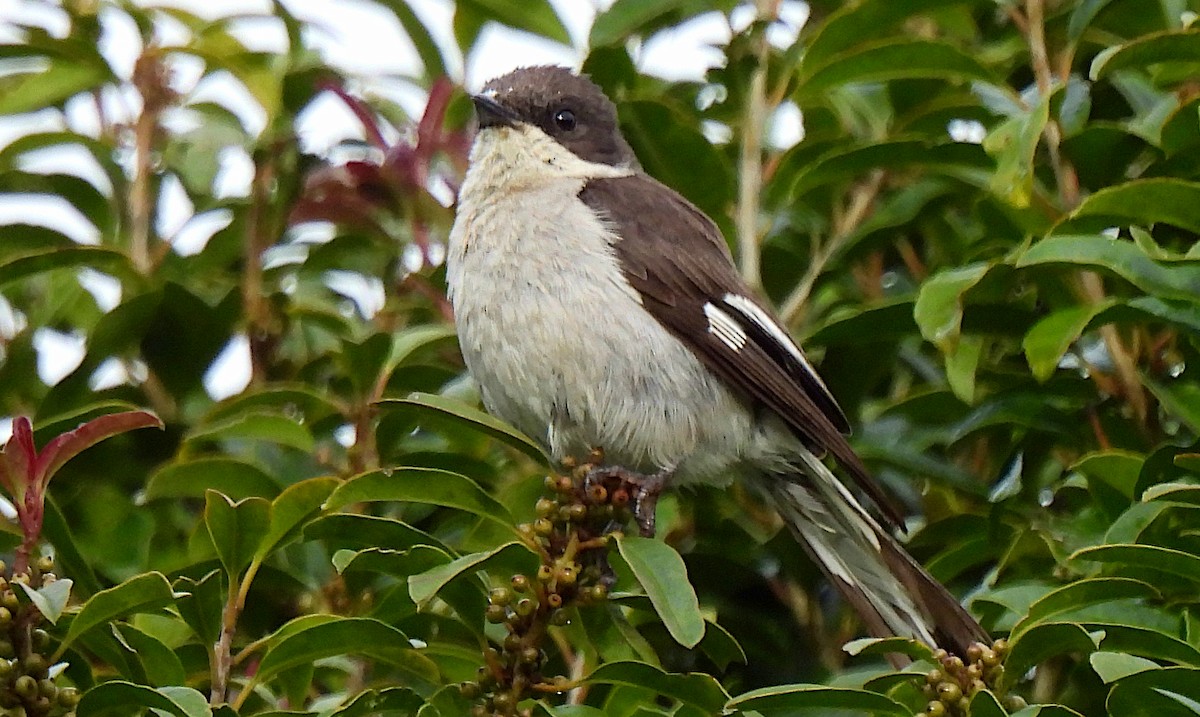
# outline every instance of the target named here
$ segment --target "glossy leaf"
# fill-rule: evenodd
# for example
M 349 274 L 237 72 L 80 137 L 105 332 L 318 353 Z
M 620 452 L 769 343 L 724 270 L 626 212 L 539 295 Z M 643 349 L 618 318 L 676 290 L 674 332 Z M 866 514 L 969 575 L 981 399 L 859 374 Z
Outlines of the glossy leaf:
M 719 713 L 730 699 L 719 683 L 710 676 L 701 673 L 681 674 L 672 674 L 645 663 L 629 661 L 617 661 L 601 665 L 585 678 L 585 682 L 596 684 L 628 685 L 647 688 L 663 696 L 696 706 L 710 713 Z
M 481 488 L 467 477 L 446 471 L 422 468 L 397 468 L 366 473 L 355 477 L 338 487 L 330 496 L 323 507 L 331 512 L 353 503 L 379 501 L 392 501 L 425 503 L 461 510 L 509 526 L 513 525 L 512 518 L 504 507 L 485 493 Z
M 544 464 L 549 464 L 549 458 L 540 446 L 510 426 L 486 413 L 451 398 L 431 394 L 417 393 L 403 399 L 389 399 L 379 402 L 381 410 L 398 409 L 414 410 L 418 417 L 425 414 L 449 419 L 455 423 L 497 439 Z
M 270 527 L 271 503 L 264 498 L 252 497 L 235 502 L 216 491 L 206 491 L 205 524 L 218 556 L 230 577 L 230 581 L 236 581 L 244 569 L 249 566 Z
M 166 465 L 152 475 L 146 485 L 145 496 L 147 500 L 201 496 L 209 489 L 217 491 L 235 500 L 251 497 L 273 498 L 280 493 L 279 485 L 259 467 L 243 461 L 222 457 L 212 457 L 190 460 Z
M 618 537 L 617 544 L 620 553 L 647 594 L 671 635 L 680 644 L 689 648 L 697 645 L 703 637 L 705 632 L 704 621 L 695 592 L 688 579 L 687 571 L 682 559 L 674 549 L 658 540 L 633 536 Z
M 755 711 L 767 717 L 792 714 L 804 710 L 856 710 L 882 715 L 909 715 L 909 710 L 885 696 L 866 691 L 813 685 L 783 685 L 754 690 L 737 696 L 730 701 L 727 706 L 742 711 Z
M 369 618 L 341 618 L 317 623 L 287 635 L 270 646 L 260 662 L 254 680 L 259 683 L 268 681 L 279 672 L 320 659 L 345 654 L 360 654 L 399 667 L 413 683 L 425 688 L 437 680 L 437 669 L 432 663 L 409 645 L 408 638 L 400 631 L 384 623 Z
M 70 625 L 67 632 L 55 654 L 55 658 L 61 655 L 74 640 L 85 633 L 120 617 L 134 613 L 152 611 L 170 604 L 173 599 L 173 592 L 167 580 L 161 573 L 152 572 L 133 577 L 116 586 L 96 593 L 84 603 Z
M 128 715 L 149 708 L 181 717 L 213 717 L 206 697 L 192 688 L 175 686 L 155 688 L 115 680 L 101 684 L 85 693 L 76 710 L 76 714 L 81 717 L 117 714 Z

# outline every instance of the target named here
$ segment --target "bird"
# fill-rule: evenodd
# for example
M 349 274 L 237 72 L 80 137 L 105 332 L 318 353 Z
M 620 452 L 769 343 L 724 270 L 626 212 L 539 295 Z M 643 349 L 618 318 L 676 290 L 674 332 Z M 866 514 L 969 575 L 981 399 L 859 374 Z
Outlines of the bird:
M 986 632 L 953 595 L 908 554 L 893 534 L 903 518 L 846 440 L 851 425 L 827 386 L 768 305 L 756 298 L 740 276 L 717 224 L 680 194 L 646 173 L 621 132 L 615 105 L 590 78 L 558 65 L 523 67 L 488 81 L 472 98 L 478 123 L 448 240 L 447 285 L 462 355 L 487 410 L 539 441 L 556 460 L 603 450 L 604 461 L 644 480 L 648 495 L 665 486 L 744 484 L 764 495 L 796 538 L 877 637 L 906 636 L 964 654 L 972 643 L 990 641 Z M 830 455 L 880 514 L 877 520 L 823 461 Z

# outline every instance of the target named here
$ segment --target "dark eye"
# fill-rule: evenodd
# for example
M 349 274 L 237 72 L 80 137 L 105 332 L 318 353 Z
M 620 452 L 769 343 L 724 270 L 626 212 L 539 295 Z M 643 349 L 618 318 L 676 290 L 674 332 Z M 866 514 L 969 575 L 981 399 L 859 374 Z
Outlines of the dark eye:
M 560 109 L 554 115 L 554 122 L 560 130 L 567 131 L 572 131 L 576 126 L 576 118 L 574 112 L 569 109 Z

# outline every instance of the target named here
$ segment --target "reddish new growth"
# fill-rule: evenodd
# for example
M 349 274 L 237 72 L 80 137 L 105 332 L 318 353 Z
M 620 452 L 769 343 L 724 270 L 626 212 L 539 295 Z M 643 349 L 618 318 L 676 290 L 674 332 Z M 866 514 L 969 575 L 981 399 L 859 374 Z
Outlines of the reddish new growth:
M 465 171 L 470 141 L 467 131 L 446 129 L 444 119 L 454 88 L 449 80 L 441 78 L 431 86 L 425 111 L 416 127 L 412 142 L 402 140 L 391 145 L 386 138 L 378 116 L 361 100 L 350 95 L 340 86 L 328 83 L 325 88 L 339 96 L 362 123 L 369 144 L 383 154 L 379 163 L 360 160 L 350 161 L 338 166 L 324 166 L 310 173 L 306 179 L 302 195 L 291 211 L 290 222 L 323 221 L 364 228 L 384 235 L 388 234 L 379 221 L 380 212 L 403 215 L 410 227 L 412 239 L 421 249 L 425 261 L 429 264 L 430 219 L 435 211 L 444 210 L 429 190 L 431 177 L 439 156 L 447 158 L 457 173 Z M 450 191 L 457 193 L 456 181 L 447 176 L 439 176 Z
M 46 490 L 51 478 L 69 460 L 82 451 L 111 436 L 141 427 L 163 427 L 161 420 L 152 414 L 140 410 L 102 416 L 82 424 L 74 430 L 56 436 L 39 452 L 35 445 L 31 421 L 23 415 L 14 419 L 12 436 L 0 456 L 0 482 L 12 501 L 23 536 L 22 544 L 18 547 L 13 567 L 13 575 L 28 573 L 30 557 L 40 537 L 43 521 Z

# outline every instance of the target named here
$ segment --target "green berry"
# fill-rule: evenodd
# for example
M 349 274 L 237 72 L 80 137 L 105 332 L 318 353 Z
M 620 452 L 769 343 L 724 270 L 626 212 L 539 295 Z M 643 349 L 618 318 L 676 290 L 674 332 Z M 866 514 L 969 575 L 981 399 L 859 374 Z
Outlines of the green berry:
M 460 693 L 465 699 L 473 700 L 479 697 L 482 693 L 482 692 L 478 683 L 467 681 L 458 684 Z M 60 702 L 62 701 L 61 694 L 60 696 Z
M 36 564 L 37 571 L 44 573 L 54 569 L 54 561 L 53 557 L 49 555 L 38 557 Z
M 551 566 L 543 564 L 544 565 L 539 566 L 537 574 L 537 579 L 542 582 L 547 582 L 553 577 L 553 570 Z
M 533 530 L 536 535 L 543 537 L 549 536 L 554 532 L 553 524 L 548 518 L 540 518 L 533 523 Z
M 939 697 L 942 702 L 951 703 L 957 702 L 963 695 L 961 687 L 956 683 L 948 681 L 944 681 L 937 686 L 937 692 Z
M 495 605 L 503 607 L 511 603 L 513 596 L 512 589 L 504 587 L 500 587 L 491 590 L 489 594 L 489 601 L 491 605 Z
M 530 665 L 537 665 L 542 659 L 542 651 L 536 647 L 529 646 L 522 649 L 519 655 L 519 659 L 522 663 Z
M 47 631 L 39 628 L 34 630 L 31 635 L 32 643 L 32 647 L 36 650 L 42 650 L 48 645 L 50 637 Z
M 503 644 L 505 652 L 514 653 L 521 649 L 523 642 L 522 638 L 516 634 L 511 633 L 506 636 Z
M 941 670 L 933 669 L 926 674 L 926 682 L 930 685 L 935 685 L 941 682 L 945 679 L 945 675 Z
M 530 588 L 529 578 L 521 574 L 517 574 L 512 577 L 511 582 L 513 590 L 520 593 L 528 592 Z
M 946 713 L 946 707 L 944 703 L 940 701 L 932 701 L 927 704 L 925 712 L 929 717 L 943 717 Z
M 45 677 L 48 671 L 48 665 L 45 657 L 38 653 L 31 653 L 22 660 L 22 667 L 27 674 L 39 678 Z
M 569 615 L 566 611 L 560 610 L 555 610 L 550 617 L 550 624 L 556 626 L 564 626 L 570 623 L 570 619 Z
M 53 681 L 48 678 L 46 678 L 39 681 L 38 685 L 40 694 L 52 700 L 56 698 L 58 690 L 57 686 Z
M 15 693 L 22 699 L 27 701 L 35 699 L 38 693 L 38 684 L 36 679 L 29 675 L 21 675 L 15 680 L 13 688 Z
M 538 500 L 535 506 L 535 512 L 539 518 L 547 518 L 556 512 L 558 508 L 558 504 L 552 499 L 543 497 Z
M 565 585 L 573 585 L 576 581 L 578 574 L 577 566 L 572 565 L 564 566 L 558 571 L 558 578 L 559 582 Z
M 582 522 L 587 516 L 588 510 L 585 505 L 578 503 L 573 503 L 568 508 L 568 519 L 574 522 Z
M 485 617 L 486 621 L 492 624 L 498 624 L 504 622 L 508 615 L 506 608 L 500 605 L 490 604 L 485 609 Z
M 528 617 L 534 614 L 537 609 L 537 603 L 533 600 L 529 598 L 523 598 L 517 602 L 515 610 L 518 615 L 522 617 Z

